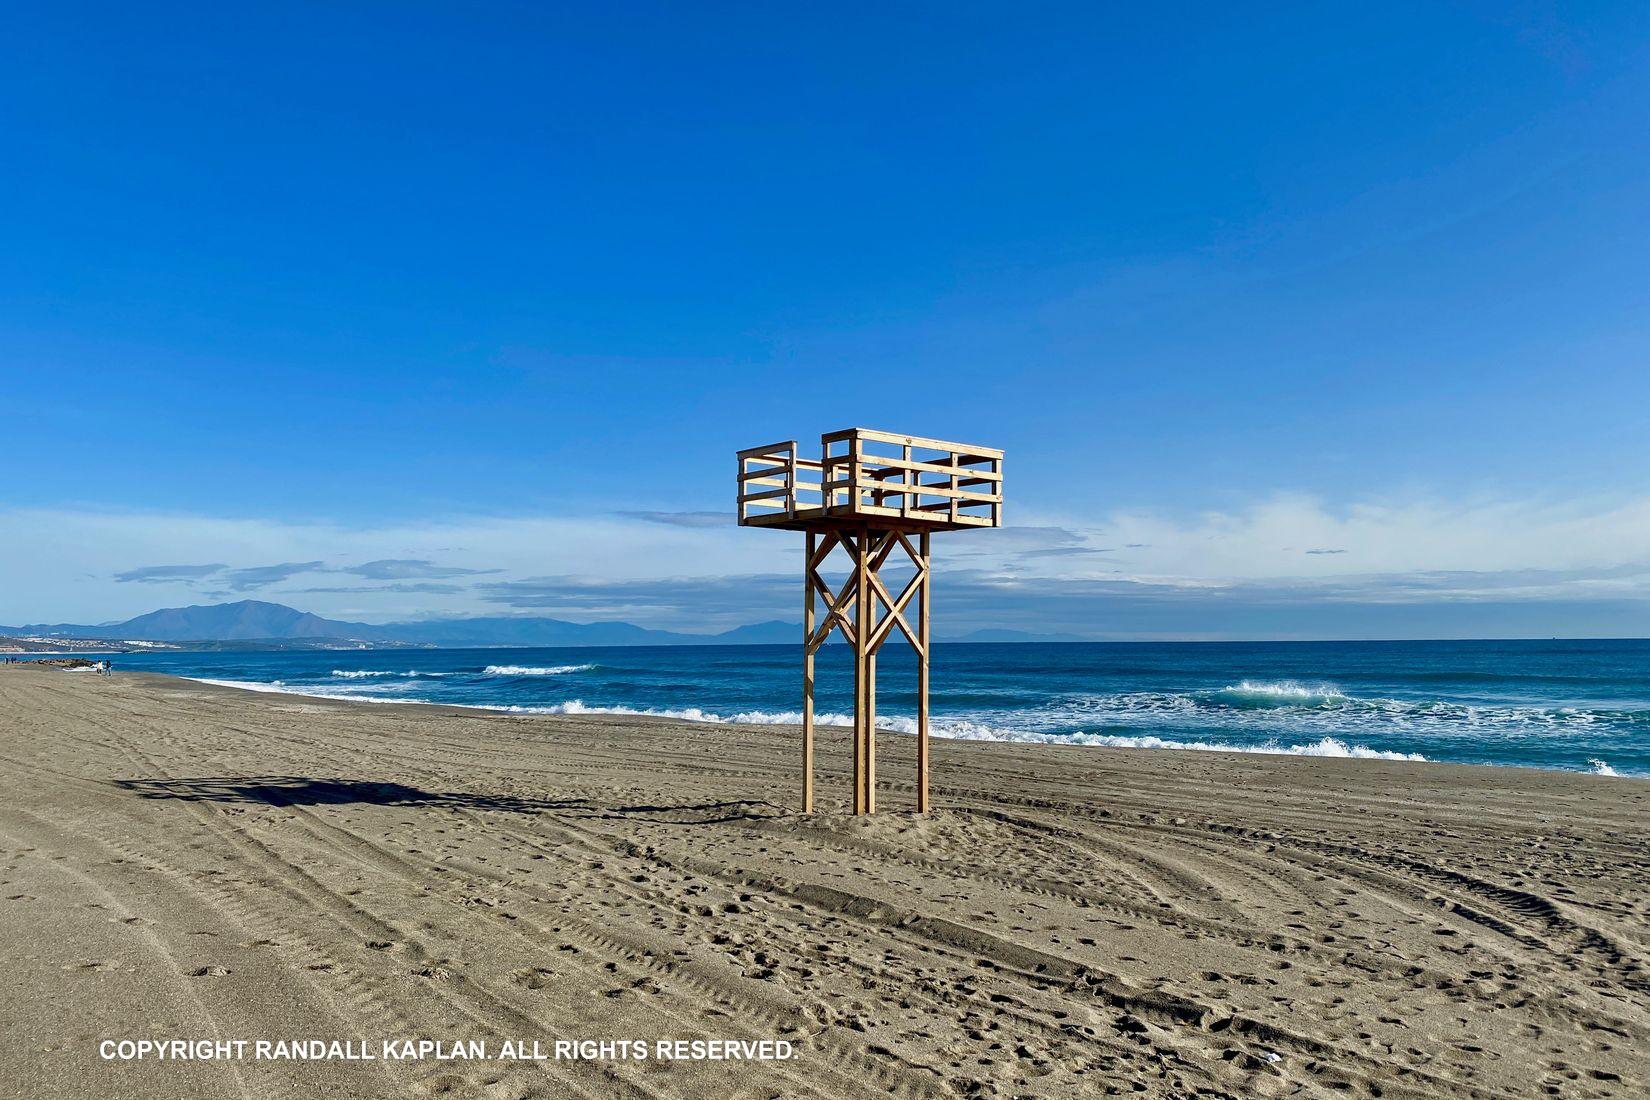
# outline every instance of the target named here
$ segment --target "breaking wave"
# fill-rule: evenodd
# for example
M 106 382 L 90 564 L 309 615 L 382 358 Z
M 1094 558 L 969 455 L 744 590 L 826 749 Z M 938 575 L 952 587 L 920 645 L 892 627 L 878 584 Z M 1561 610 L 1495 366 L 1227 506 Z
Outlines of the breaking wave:
M 1089 733 L 1060 734 L 1002 730 L 970 720 L 938 719 L 930 721 L 930 733 L 937 737 L 962 740 L 1240 753 L 1425 762 L 1423 754 L 1378 750 L 1328 737 L 1310 743 L 1286 745 L 1275 741 L 1259 745 L 1243 745 L 1212 741 L 1191 741 L 1151 736 L 1130 736 Z M 803 716 L 797 711 L 745 711 L 723 714 L 697 707 L 675 708 L 637 708 L 622 706 L 592 706 L 577 700 L 539 706 L 514 705 L 454 704 L 470 709 L 519 714 L 571 715 L 610 715 L 664 718 L 712 724 L 753 725 L 800 725 Z M 394 699 L 331 690 L 317 686 L 290 686 L 281 681 L 266 682 L 195 678 L 196 682 L 257 692 L 287 694 L 345 701 L 440 705 L 430 700 Z M 916 720 L 904 716 L 879 717 L 878 730 L 915 735 Z M 816 725 L 851 728 L 852 715 L 832 713 L 815 714 Z
M 263 693 L 284 694 L 344 701 L 382 703 L 419 704 L 429 701 L 416 699 L 386 697 L 378 694 L 362 694 L 365 688 L 342 689 L 316 685 L 290 686 L 281 680 L 267 681 L 253 681 L 199 677 L 185 677 L 196 682 L 210 685 Z
M 1586 690 L 1555 685 L 1564 670 L 1541 668 L 1542 676 L 1506 676 L 1509 686 L 1490 691 L 1466 682 L 1492 673 L 1464 668 L 1460 687 L 1401 671 L 1275 660 L 1250 670 L 1271 674 L 1242 678 L 1243 669 L 1151 667 L 1117 669 L 1110 660 L 1071 661 L 1067 667 L 1026 662 L 1004 674 L 999 660 L 957 668 L 934 698 L 931 735 L 957 740 L 1400 761 L 1530 765 L 1612 777 L 1650 776 L 1643 748 L 1650 740 L 1650 680 L 1570 677 Z M 253 681 L 228 658 L 184 671 L 235 679 L 194 678 L 227 687 L 356 702 L 444 705 L 494 713 L 639 716 L 718 724 L 798 726 L 802 721 L 788 664 L 724 660 L 661 652 L 615 662 L 576 651 L 491 655 L 536 663 L 487 664 L 460 653 L 410 657 L 437 671 L 331 668 L 336 659 L 260 658 Z M 879 730 L 916 733 L 897 678 L 891 706 L 878 717 Z M 824 694 L 816 721 L 823 727 L 852 726 L 844 691 Z M 593 656 L 606 663 L 548 663 Z
M 486 675 L 519 677 L 528 676 L 553 676 L 593 670 L 598 666 L 594 664 L 580 664 L 576 665 L 550 666 L 488 665 L 484 670 Z
M 1237 684 L 1224 687 L 1211 694 L 1227 703 L 1240 706 L 1318 706 L 1348 702 L 1349 698 L 1336 686 L 1327 684 L 1307 685 L 1293 680 L 1275 681 L 1252 681 L 1246 679 Z
M 1294 681 L 1262 682 L 1245 681 L 1210 691 L 1178 692 L 1141 691 L 1065 696 L 1046 705 L 1045 710 L 1067 721 L 1150 725 L 1179 722 L 1251 731 L 1281 726 L 1339 736 L 1384 730 L 1423 733 L 1482 731 L 1506 735 L 1584 731 L 1597 727 L 1643 726 L 1650 723 L 1650 710 L 1598 710 L 1572 706 L 1482 704 L 1433 699 L 1364 698 L 1347 695 L 1332 684 L 1305 685 Z
M 1286 745 L 1274 740 L 1258 745 L 1243 745 L 1220 742 L 1179 740 L 1148 735 L 1132 736 L 1090 733 L 1051 733 L 1003 730 L 970 720 L 932 719 L 929 726 L 931 735 L 948 739 L 1024 743 L 1078 745 L 1120 748 L 1140 748 L 1426 762 L 1425 755 L 1374 749 L 1326 736 L 1310 743 Z M 801 712 L 746 711 L 723 715 L 699 708 L 635 708 L 620 706 L 588 706 L 578 699 L 562 703 L 536 707 L 508 707 L 513 712 L 568 715 L 601 714 L 658 717 L 717 724 L 800 725 Z M 877 729 L 909 734 L 917 732 L 914 718 L 895 716 L 878 718 Z M 817 726 L 853 726 L 852 715 L 827 713 L 814 716 Z

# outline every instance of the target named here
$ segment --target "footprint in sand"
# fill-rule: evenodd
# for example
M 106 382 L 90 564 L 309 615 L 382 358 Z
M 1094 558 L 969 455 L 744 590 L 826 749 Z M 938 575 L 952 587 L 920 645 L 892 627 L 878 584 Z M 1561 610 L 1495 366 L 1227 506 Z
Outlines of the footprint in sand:
M 550 969 L 541 967 L 519 969 L 512 972 L 511 979 L 517 984 L 526 988 L 534 990 L 543 989 L 549 985 L 554 975 Z

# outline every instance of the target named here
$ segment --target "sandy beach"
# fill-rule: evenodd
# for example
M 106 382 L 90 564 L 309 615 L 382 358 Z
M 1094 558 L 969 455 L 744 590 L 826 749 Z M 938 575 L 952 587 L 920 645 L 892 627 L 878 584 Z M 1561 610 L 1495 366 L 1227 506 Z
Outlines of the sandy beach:
M 847 730 L 821 730 L 820 815 L 799 817 L 796 730 L 594 716 L 515 716 L 433 707 L 327 702 L 134 674 L 99 676 L 9 665 L 0 670 L 0 942 L 7 974 L 0 1093 L 9 1096 L 905 1097 L 1644 1096 L 1650 1078 L 1650 782 L 1491 767 L 937 741 L 933 751 L 935 814 L 911 815 L 912 741 L 882 735 L 878 816 L 846 816 Z M 379 1054 L 386 1039 L 486 1044 L 485 1058 L 172 1061 L 102 1058 L 105 1039 L 347 1040 Z M 498 1058 L 503 1042 L 670 1039 L 785 1040 L 790 1059 Z

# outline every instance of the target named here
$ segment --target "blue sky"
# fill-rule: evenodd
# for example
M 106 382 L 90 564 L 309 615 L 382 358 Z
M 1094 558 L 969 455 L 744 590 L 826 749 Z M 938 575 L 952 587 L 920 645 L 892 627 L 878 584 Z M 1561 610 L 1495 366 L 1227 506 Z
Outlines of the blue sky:
M 143 8 L 63 5 L 14 15 L 0 67 L 0 413 L 14 470 L 0 484 L 0 622 L 109 619 L 168 604 L 252 595 L 364 620 L 518 611 L 674 625 L 790 616 L 793 546 L 698 513 L 728 512 L 734 448 L 859 424 L 993 443 L 1008 451 L 1009 530 L 942 546 L 953 624 L 1149 637 L 1650 634 L 1650 10 L 1641 5 L 1413 5 L 1409 7 L 794 6 Z

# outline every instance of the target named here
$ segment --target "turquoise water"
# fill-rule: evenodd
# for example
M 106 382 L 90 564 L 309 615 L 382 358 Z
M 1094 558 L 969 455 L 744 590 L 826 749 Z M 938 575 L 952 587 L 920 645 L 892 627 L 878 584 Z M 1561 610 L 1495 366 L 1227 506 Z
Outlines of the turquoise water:
M 932 697 L 934 734 L 962 738 L 1267 752 L 1529 766 L 1650 777 L 1650 641 L 1364 643 L 942 644 L 934 647 Z M 117 669 L 144 669 L 282 692 L 385 702 L 461 704 L 543 713 L 634 712 L 732 722 L 796 722 L 800 705 L 799 646 L 310 651 L 269 653 L 154 653 L 117 656 Z M 910 653 L 889 645 L 879 662 L 879 725 L 909 730 L 916 677 Z M 852 700 L 850 654 L 838 645 L 821 651 L 818 708 L 824 722 L 846 723 Z

